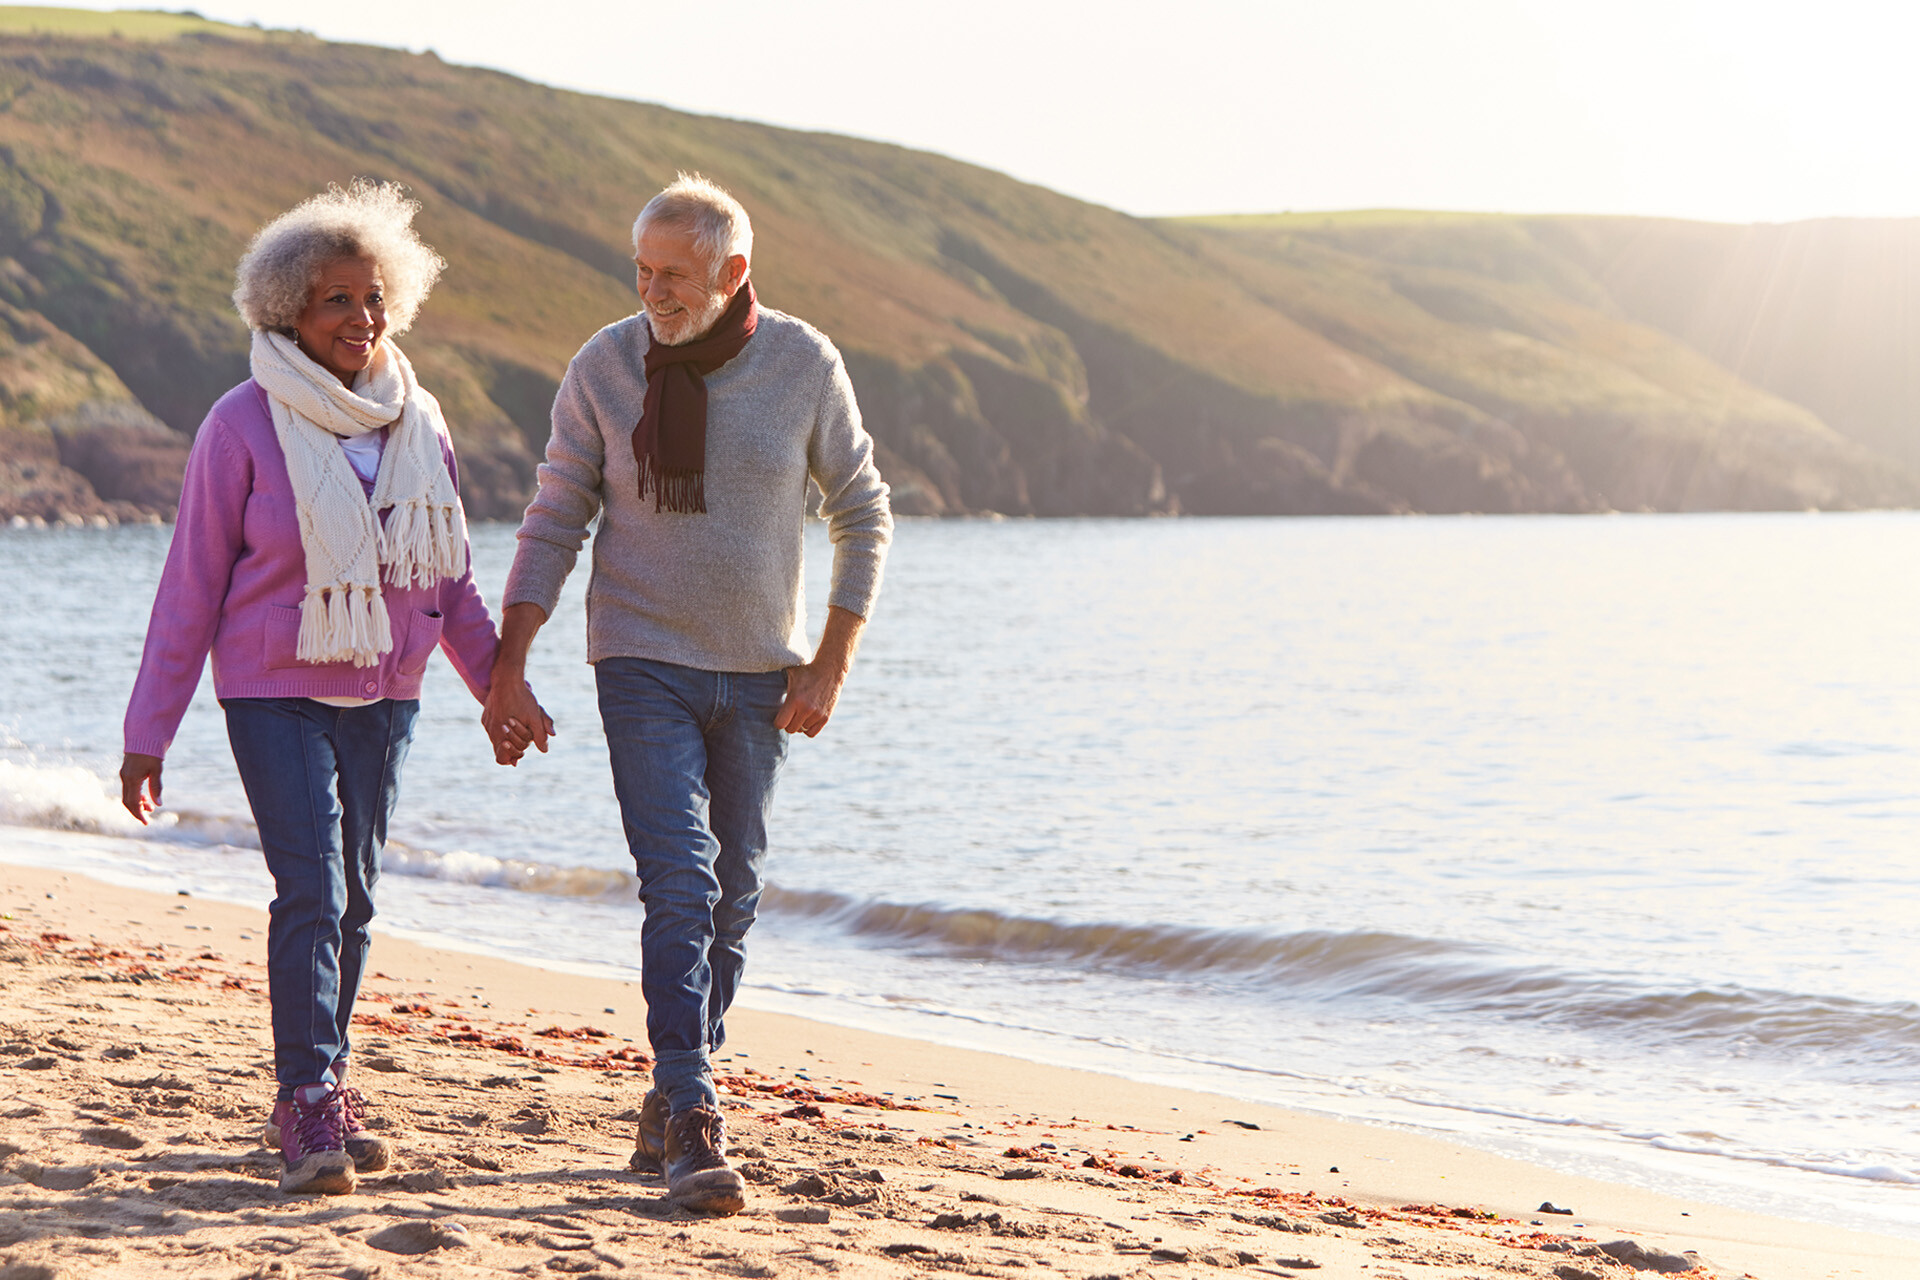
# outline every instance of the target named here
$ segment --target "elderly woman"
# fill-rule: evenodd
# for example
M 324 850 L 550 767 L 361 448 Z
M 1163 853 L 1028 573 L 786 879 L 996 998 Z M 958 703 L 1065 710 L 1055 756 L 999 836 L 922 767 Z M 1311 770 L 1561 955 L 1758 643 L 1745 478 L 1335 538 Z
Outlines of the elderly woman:
M 363 1098 L 346 1085 L 350 1018 L 365 966 L 381 852 L 417 717 L 423 669 L 436 646 L 445 651 L 475 697 L 484 701 L 498 636 L 473 579 L 453 451 L 441 411 L 391 337 L 408 329 L 445 264 L 412 230 L 416 205 L 392 185 L 359 181 L 312 198 L 263 227 L 239 264 L 234 302 L 252 331 L 251 378 L 220 398 L 200 428 L 187 466 L 179 513 L 125 722 L 122 802 L 142 823 L 160 802 L 162 761 L 212 651 L 216 692 L 274 886 L 267 946 L 277 1097 L 267 1136 L 284 1154 L 283 1192 L 344 1193 L 390 1158 L 387 1143 L 365 1130 Z M 499 742 L 496 757 L 509 764 L 523 747 Z

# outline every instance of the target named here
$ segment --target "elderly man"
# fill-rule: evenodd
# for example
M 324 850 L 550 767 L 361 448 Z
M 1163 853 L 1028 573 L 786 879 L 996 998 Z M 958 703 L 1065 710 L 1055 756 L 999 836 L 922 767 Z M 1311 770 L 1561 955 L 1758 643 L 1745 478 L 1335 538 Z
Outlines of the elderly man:
M 727 192 L 698 175 L 684 175 L 645 205 L 632 230 L 641 312 L 597 332 L 573 358 L 557 396 L 538 491 L 521 524 L 485 719 L 497 738 L 528 730 L 544 752 L 548 727 L 523 678 L 530 641 L 552 611 L 596 511 L 601 514 L 588 597 L 588 637 L 617 796 L 644 903 L 641 977 L 656 1068 L 639 1125 L 635 1164 L 660 1166 L 674 1201 L 705 1212 L 738 1212 L 745 1186 L 728 1163 L 709 1054 L 724 1042 L 724 1017 L 741 980 L 745 938 L 758 907 L 772 793 L 792 734 L 817 735 L 832 715 L 877 591 L 892 530 L 888 489 L 879 476 L 842 359 L 826 337 L 796 318 L 758 306 L 749 277 L 752 232 L 746 212 Z M 834 550 L 827 621 L 818 647 L 809 656 L 802 598 L 802 536 L 809 479 L 818 484 Z

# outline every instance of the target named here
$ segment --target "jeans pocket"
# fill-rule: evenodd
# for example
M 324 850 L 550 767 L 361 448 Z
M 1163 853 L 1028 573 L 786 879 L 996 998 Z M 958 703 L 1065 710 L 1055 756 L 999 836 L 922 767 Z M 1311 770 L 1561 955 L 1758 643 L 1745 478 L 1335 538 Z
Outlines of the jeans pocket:
M 422 672 L 441 637 L 445 621 L 444 616 L 438 612 L 413 610 L 410 617 L 406 637 L 396 664 L 397 672 L 406 675 L 414 675 Z
M 264 669 L 275 670 L 308 665 L 296 657 L 301 619 L 301 608 L 286 606 L 269 606 L 262 638 L 262 664 Z

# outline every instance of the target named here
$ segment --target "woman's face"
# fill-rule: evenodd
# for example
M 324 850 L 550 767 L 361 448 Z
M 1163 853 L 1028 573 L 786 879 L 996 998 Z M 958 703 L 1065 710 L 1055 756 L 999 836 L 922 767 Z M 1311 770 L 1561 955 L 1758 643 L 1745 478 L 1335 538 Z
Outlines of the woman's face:
M 344 257 L 325 263 L 309 296 L 306 307 L 295 324 L 296 339 L 303 352 L 350 387 L 355 375 L 370 364 L 376 347 L 387 328 L 383 280 L 377 263 L 365 257 Z

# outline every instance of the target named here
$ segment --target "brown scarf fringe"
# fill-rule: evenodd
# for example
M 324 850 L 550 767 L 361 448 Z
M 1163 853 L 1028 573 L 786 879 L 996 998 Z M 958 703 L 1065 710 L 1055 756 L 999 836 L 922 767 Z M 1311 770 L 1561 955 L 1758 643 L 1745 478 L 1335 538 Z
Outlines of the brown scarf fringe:
M 643 501 L 650 488 L 654 491 L 656 512 L 665 511 L 677 513 L 707 513 L 704 491 L 704 471 L 679 469 L 662 470 L 651 456 L 642 454 L 639 493 Z

